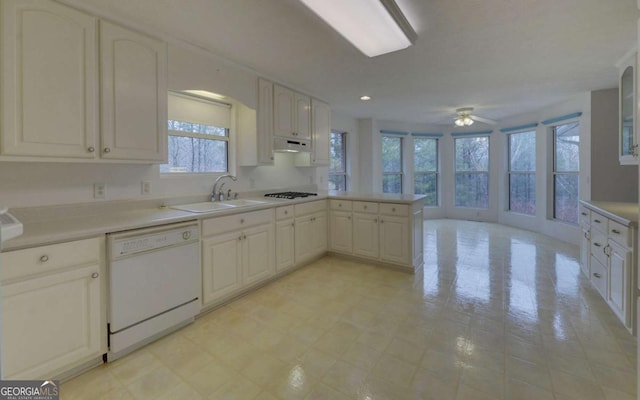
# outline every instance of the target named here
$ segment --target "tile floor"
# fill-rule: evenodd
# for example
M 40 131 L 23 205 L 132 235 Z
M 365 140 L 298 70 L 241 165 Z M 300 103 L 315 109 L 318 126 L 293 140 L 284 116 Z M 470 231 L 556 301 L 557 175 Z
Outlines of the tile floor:
M 61 385 L 62 399 L 395 399 L 472 400 L 476 399 L 543 400 L 636 400 L 636 343 L 578 270 L 578 249 L 542 235 L 493 224 L 446 220 L 425 221 L 425 272 L 414 275 L 328 256 L 203 317 L 191 325 L 116 362 L 100 367 Z

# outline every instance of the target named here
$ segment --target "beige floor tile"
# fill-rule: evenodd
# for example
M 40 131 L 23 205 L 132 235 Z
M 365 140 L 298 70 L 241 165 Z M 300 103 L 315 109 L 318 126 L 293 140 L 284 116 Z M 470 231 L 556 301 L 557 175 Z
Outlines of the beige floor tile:
M 593 366 L 592 369 L 596 378 L 596 381 L 599 382 L 602 387 L 606 387 L 613 388 L 631 395 L 636 395 L 638 382 L 637 381 L 637 374 L 628 371 L 601 366 Z
M 324 384 L 320 383 L 314 387 L 310 394 L 305 397 L 305 400 L 347 400 L 351 399 L 351 398 Z
M 371 372 L 372 377 L 403 387 L 408 387 L 417 369 L 417 366 L 389 355 L 383 354 L 378 360 Z
M 555 400 L 554 396 L 552 392 L 536 386 L 526 383 L 511 379 L 507 385 L 507 393 L 506 398 L 516 400 Z
M 351 398 L 356 398 L 362 385 L 363 385 L 367 376 L 366 372 L 342 361 L 337 361 L 326 373 L 322 379 L 323 383 Z
M 245 367 L 239 372 L 244 376 L 251 380 L 262 387 L 271 382 L 274 377 L 281 373 L 281 372 L 286 366 L 286 364 L 270 354 L 262 352 L 254 354 Z
M 294 359 L 293 364 L 302 366 L 301 367 L 305 370 L 308 375 L 319 378 L 323 377 L 328 370 L 334 365 L 337 360 L 336 358 L 313 348 L 311 348 L 295 360 Z
M 551 370 L 551 376 L 554 392 L 558 393 L 574 400 L 605 400 L 604 395 L 600 386 L 595 382 L 591 380 L 576 376 L 563 372 Z
M 455 399 L 458 388 L 458 379 L 448 380 L 442 379 L 431 372 L 426 370 L 420 369 L 415 374 L 412 382 L 409 387 L 408 394 L 410 398 L 430 400 Z
M 547 367 L 534 364 L 528 362 L 514 357 L 511 357 L 508 361 L 507 370 L 508 378 L 523 382 L 532 385 L 537 386 L 543 389 L 551 391 L 552 389 L 551 379 Z
M 218 362 L 215 361 L 201 367 L 197 372 L 182 378 L 199 393 L 204 396 L 209 396 L 209 394 L 213 392 L 233 377 L 233 373 L 229 368 L 225 368 L 225 366 Z
M 606 387 L 603 387 L 604 392 L 606 400 L 637 400 L 637 397 L 624 392 L 622 392 L 618 390 Z
M 466 368 L 463 373 L 461 379 L 461 385 L 472 388 L 496 399 L 504 398 L 505 388 L 504 382 L 505 378 L 503 373 L 497 372 L 489 369 L 472 367 L 473 368 Z
M 60 390 L 61 398 L 71 400 L 83 400 L 97 395 L 101 393 L 110 393 L 113 391 L 124 389 L 122 383 L 111 373 L 105 364 L 96 368 L 62 384 Z
M 381 349 L 358 342 L 354 342 L 351 346 L 340 358 L 344 361 L 367 371 L 373 368 L 382 353 Z
M 313 377 L 311 374 L 307 374 L 305 369 L 300 365 L 293 365 L 284 369 L 270 380 L 265 386 L 267 391 L 279 398 L 284 399 L 303 399 L 311 393 L 313 386 L 316 382 L 317 377 Z
M 121 382 L 126 385 L 137 379 L 143 375 L 156 368 L 162 367 L 162 364 L 159 359 L 146 349 L 141 349 L 134 353 L 128 355 L 109 364 L 108 365 L 110 372 Z
M 426 349 L 426 346 L 416 345 L 403 340 L 398 338 L 394 338 L 385 350 L 385 354 L 393 356 L 401 360 L 415 365 L 419 364 Z
M 209 395 L 208 400 L 249 400 L 255 398 L 261 391 L 260 387 L 254 383 L 238 374 L 235 374 L 227 380 L 217 389 Z
M 185 386 L 183 381 L 168 368 L 164 366 L 160 366 L 160 367 L 150 370 L 140 375 L 126 385 L 127 390 L 133 394 L 136 399 L 144 399 L 161 398 L 170 392 L 180 386 Z

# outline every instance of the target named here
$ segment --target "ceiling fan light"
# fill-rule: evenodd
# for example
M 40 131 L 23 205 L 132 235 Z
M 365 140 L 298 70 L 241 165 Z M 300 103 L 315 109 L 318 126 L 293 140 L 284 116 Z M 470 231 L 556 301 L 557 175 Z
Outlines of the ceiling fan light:
M 465 116 L 463 119 L 463 123 L 465 126 L 469 126 L 473 124 L 474 122 L 475 121 L 468 116 Z
M 464 122 L 462 118 L 460 117 L 459 117 L 455 119 L 454 122 L 455 125 L 460 127 L 464 126 Z

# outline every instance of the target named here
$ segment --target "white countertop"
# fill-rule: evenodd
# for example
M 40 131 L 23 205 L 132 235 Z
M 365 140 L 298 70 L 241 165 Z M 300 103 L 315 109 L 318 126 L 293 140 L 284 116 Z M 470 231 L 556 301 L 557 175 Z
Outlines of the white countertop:
M 624 225 L 633 226 L 638 226 L 638 219 L 639 207 L 638 203 L 618 202 L 592 201 L 587 201 L 581 200 L 580 203 L 586 207 Z
M 3 242 L 3 250 L 7 251 L 99 236 L 113 232 L 209 218 L 258 210 L 331 198 L 383 202 L 405 203 L 410 204 L 422 200 L 424 196 L 412 195 L 371 194 L 344 192 L 324 192 L 314 196 L 292 200 L 276 199 L 259 197 L 267 203 L 249 206 L 221 209 L 204 213 L 195 213 L 177 210 L 162 206 L 163 200 L 124 201 L 43 207 L 19 208 L 10 210 L 24 224 L 24 232 L 22 236 Z M 180 202 L 172 201 L 171 205 L 199 202 L 204 199 L 191 197 Z

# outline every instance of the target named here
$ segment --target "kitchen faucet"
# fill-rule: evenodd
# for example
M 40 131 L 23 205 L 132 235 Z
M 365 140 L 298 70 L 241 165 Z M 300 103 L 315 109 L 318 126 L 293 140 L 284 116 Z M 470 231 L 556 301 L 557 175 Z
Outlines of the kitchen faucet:
M 224 182 L 220 185 L 219 193 L 215 190 L 218 188 L 217 186 L 220 180 L 224 178 L 229 178 L 233 180 L 233 181 L 237 181 L 237 177 L 234 176 L 230 174 L 226 174 L 220 176 L 215 180 L 211 196 L 211 201 L 214 202 L 218 201 L 223 201 L 224 199 L 224 194 L 222 191 L 222 187 L 224 186 Z

